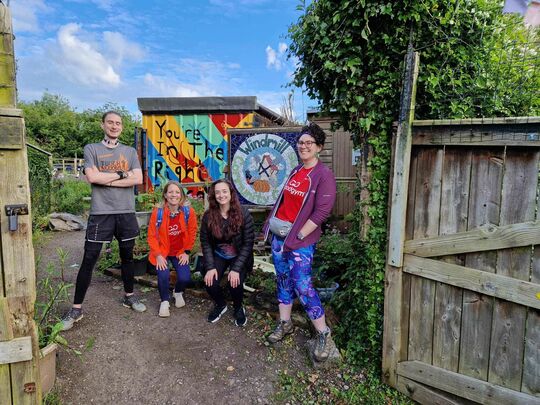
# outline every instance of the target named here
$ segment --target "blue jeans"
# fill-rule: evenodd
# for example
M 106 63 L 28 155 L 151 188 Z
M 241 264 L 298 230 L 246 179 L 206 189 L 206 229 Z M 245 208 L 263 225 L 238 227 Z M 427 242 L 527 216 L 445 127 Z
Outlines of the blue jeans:
M 191 281 L 191 273 L 189 264 L 181 265 L 179 262 L 177 257 L 173 256 L 168 256 L 167 261 L 171 263 L 176 271 L 177 279 L 174 290 L 176 293 L 184 291 L 186 287 Z M 170 282 L 170 271 L 168 267 L 164 270 L 157 270 L 158 288 L 161 301 L 169 300 L 170 298 L 169 288 Z

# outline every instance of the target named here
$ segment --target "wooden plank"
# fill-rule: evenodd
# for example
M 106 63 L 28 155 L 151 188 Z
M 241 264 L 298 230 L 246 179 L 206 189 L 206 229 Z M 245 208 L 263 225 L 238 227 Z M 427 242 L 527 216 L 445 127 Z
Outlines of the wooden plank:
M 34 404 L 41 403 L 41 391 L 39 375 L 39 349 L 37 341 L 37 333 L 35 332 L 33 319 L 34 299 L 29 297 L 8 297 L 8 302 L 10 310 L 17 321 L 20 325 L 14 325 L 14 332 L 16 337 L 25 336 L 30 336 L 32 339 L 32 348 L 33 356 L 31 361 L 24 361 L 11 364 L 10 369 L 12 390 L 13 404 Z M 36 392 L 25 392 L 25 384 L 35 384 Z
M 405 272 L 465 289 L 519 304 L 525 306 L 540 309 L 540 300 L 537 296 L 540 292 L 540 285 L 535 283 L 527 282 L 509 277 L 435 260 L 411 255 L 405 255 L 403 268 Z
M 427 237 L 437 235 L 439 231 L 439 215 L 441 196 L 441 181 L 443 157 L 443 150 L 439 147 L 420 150 L 418 154 L 417 173 L 415 192 L 414 230 L 413 234 L 414 238 Z M 431 363 L 432 359 L 433 349 L 434 306 L 435 298 L 435 283 L 423 277 L 413 277 L 411 281 L 408 356 L 408 360 L 418 360 Z
M 383 329 L 383 356 L 382 369 L 383 381 L 395 387 L 397 383 L 396 368 L 398 362 L 404 360 L 403 349 L 406 345 L 403 339 L 402 323 L 403 321 L 401 307 L 402 309 L 403 295 L 402 269 L 387 264 L 385 274 L 384 320 Z
M 532 395 L 540 396 L 540 317 L 540 311 L 529 307 L 527 315 L 524 354 L 524 366 L 521 390 Z M 535 246 L 532 263 L 531 282 L 540 284 L 540 246 Z
M 388 281 L 385 290 L 383 337 L 383 378 L 389 384 L 395 386 L 397 382 L 395 373 L 397 362 L 405 358 L 406 336 L 403 332 L 407 319 L 403 315 L 403 294 L 402 271 L 400 267 L 402 262 L 402 252 L 405 234 L 405 225 L 409 178 L 411 131 L 410 124 L 414 117 L 414 110 L 419 61 L 418 53 L 414 52 L 411 46 L 406 56 L 406 70 L 402 95 L 397 136 L 393 141 L 393 169 L 391 181 L 391 193 L 389 197 L 391 201 L 390 211 L 389 236 L 390 234 L 389 255 L 386 277 Z
M 35 296 L 35 286 L 34 253 L 31 236 L 31 215 L 18 216 L 18 230 L 14 232 L 9 231 L 8 217 L 2 211 L 1 222 L 2 241 L 1 245 L 4 268 L 4 287 L 6 296 Z M 29 204 L 30 191 L 29 187 L 26 148 L 19 151 L 0 150 L 0 187 L 0 206 L 15 204 Z
M 477 125 L 489 125 L 512 124 L 519 124 L 540 123 L 540 117 L 536 116 L 532 116 L 530 117 L 505 117 L 483 118 L 479 118 L 469 119 L 465 118 L 461 119 L 433 120 L 413 120 L 413 127 L 432 126 Z
M 423 239 L 418 239 L 406 241 L 404 249 L 405 253 L 408 253 L 423 257 L 432 257 L 465 253 L 478 252 L 527 246 L 531 246 L 536 244 L 540 244 L 540 222 L 531 221 L 499 226 L 491 224 L 486 224 L 472 230 L 448 235 Z
M 26 337 L 16 338 L 8 341 L 4 341 L 0 342 L 0 364 L 6 364 L 30 360 L 32 359 L 32 346 L 31 337 L 27 336 Z
M 523 369 L 523 361 L 526 314 L 527 308 L 507 301 L 496 300 L 494 308 L 488 381 L 492 383 L 519 391 L 521 387 L 521 380 Z M 538 180 L 538 166 L 540 154 L 538 149 L 507 148 L 505 170 L 503 181 L 503 192 L 501 204 L 500 225 L 535 220 L 536 197 Z M 498 252 L 497 274 L 519 280 L 529 281 L 532 247 L 505 249 Z M 540 285 L 536 285 L 539 293 Z M 540 303 L 540 299 L 535 300 Z
M 443 393 L 443 392 L 402 376 L 401 375 L 398 379 L 397 389 L 408 396 L 415 401 L 421 404 L 432 405 L 456 405 L 477 404 L 473 402 L 448 393 Z
M 7 299 L 4 297 L 0 296 L 0 342 L 9 340 L 13 339 L 13 329 L 12 324 L 11 315 L 9 311 Z
M 426 145 L 433 146 L 440 145 L 465 146 L 463 147 L 479 146 L 483 147 L 490 146 L 515 146 L 536 147 L 540 147 L 540 134 L 535 134 L 534 140 L 526 140 L 531 134 L 523 133 L 521 138 L 513 137 L 509 139 L 497 138 L 493 138 L 471 137 L 457 134 L 446 136 L 418 137 L 413 139 L 412 143 L 414 146 L 421 145 Z
M 487 380 L 488 368 L 493 298 L 470 291 L 464 291 L 463 296 L 459 372 L 472 377 Z M 504 156 L 504 149 L 489 150 L 473 150 L 472 157 L 469 208 L 467 228 L 471 230 L 485 224 L 499 225 L 499 218 Z M 465 266 L 489 272 L 495 271 L 497 257 L 495 252 L 467 253 L 465 260 Z
M 440 221 L 440 235 L 453 234 L 460 231 L 466 230 L 470 181 L 471 152 L 455 148 L 445 148 L 445 153 L 441 187 L 442 191 Z M 433 341 L 433 365 L 457 372 L 459 363 L 459 349 L 463 290 L 459 288 L 442 283 L 437 283 L 436 287 Z M 445 263 L 463 264 L 465 257 L 451 256 L 441 258 Z
M 532 395 L 540 396 L 540 311 L 529 307 L 527 314 L 524 344 L 523 371 L 521 390 Z M 530 281 L 540 285 L 540 245 L 534 247 L 530 277 Z M 540 207 L 537 206 L 536 219 L 538 220 L 540 217 L 538 210 Z M 540 199 L 537 204 L 540 205 Z
M 401 107 L 396 139 L 392 180 L 391 211 L 390 217 L 388 251 L 388 263 L 393 266 L 401 267 L 402 263 L 406 213 L 406 207 L 408 195 L 409 172 L 411 152 L 412 132 L 411 122 L 413 121 L 414 117 L 416 90 L 416 81 L 418 74 L 418 70 L 419 62 L 418 53 L 413 53 L 409 51 L 407 63 L 407 71 L 405 81 L 409 88 L 404 87 L 402 94 Z
M 458 396 L 483 404 L 540 404 L 540 398 L 502 387 L 467 376 L 417 361 L 408 361 L 398 364 L 398 375 L 406 377 L 410 379 Z
M 10 373 L 10 369 L 9 365 L 0 365 L 0 398 L 3 404 L 11 404 L 12 402 L 11 390 Z
M 41 393 L 37 363 L 39 356 L 39 350 L 37 342 L 37 334 L 33 320 L 36 279 L 35 281 L 34 252 L 31 236 L 31 215 L 18 216 L 18 231 L 10 232 L 8 226 L 8 218 L 4 215 L 0 215 L 1 252 L 3 265 L 5 295 L 7 299 L 12 320 L 13 334 L 15 338 L 30 336 L 32 340 L 32 360 L 15 363 L 10 365 L 11 390 L 13 403 L 20 404 L 35 404 L 41 402 Z M 28 180 L 28 164 L 26 148 L 19 150 L 0 150 L 0 207 L 11 204 L 30 204 L 30 192 Z M 25 384 L 36 384 L 35 392 L 25 392 Z

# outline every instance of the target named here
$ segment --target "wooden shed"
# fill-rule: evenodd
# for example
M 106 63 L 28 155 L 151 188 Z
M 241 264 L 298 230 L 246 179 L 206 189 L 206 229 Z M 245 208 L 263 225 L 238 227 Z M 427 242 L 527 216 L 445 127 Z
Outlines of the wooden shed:
M 308 120 L 317 124 L 326 132 L 327 136 L 325 147 L 321 153 L 320 159 L 331 168 L 336 178 L 338 192 L 335 206 L 333 212 L 335 216 L 342 217 L 346 215 L 352 211 L 355 203 L 354 198 L 354 190 L 356 179 L 356 159 L 357 154 L 354 149 L 353 143 L 350 133 L 340 128 L 334 131 L 331 130 L 332 123 L 336 121 L 333 117 L 320 115 L 316 112 L 307 112 Z

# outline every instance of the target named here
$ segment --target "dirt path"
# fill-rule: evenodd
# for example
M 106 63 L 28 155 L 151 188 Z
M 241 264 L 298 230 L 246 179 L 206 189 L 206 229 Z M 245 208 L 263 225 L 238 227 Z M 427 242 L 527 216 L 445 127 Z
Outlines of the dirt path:
M 272 403 L 279 370 L 306 370 L 309 364 L 302 348 L 307 336 L 298 330 L 293 339 L 289 339 L 273 348 L 264 345 L 262 336 L 269 324 L 267 315 L 248 307 L 248 325 L 244 329 L 234 326 L 231 309 L 217 324 L 208 324 L 206 317 L 211 305 L 210 301 L 187 294 L 186 307 L 179 309 L 171 307 L 171 317 L 163 319 L 157 316 L 159 301 L 157 290 L 135 285 L 136 293 L 145 300 L 148 309 L 145 313 L 137 314 L 121 305 L 122 282 L 95 271 L 84 305 L 84 317 L 74 329 L 63 334 L 72 348 L 82 351 L 89 339 L 94 345 L 80 356 L 62 348 L 58 357 L 56 390 L 65 405 L 100 404 L 211 404 L 220 403 L 243 404 Z M 36 249 L 36 254 L 42 255 L 41 270 L 48 262 L 59 263 L 56 248 L 61 248 L 68 253 L 66 279 L 74 284 L 82 254 L 84 232 L 56 233 L 44 244 Z M 70 305 L 66 302 L 61 309 L 66 310 Z

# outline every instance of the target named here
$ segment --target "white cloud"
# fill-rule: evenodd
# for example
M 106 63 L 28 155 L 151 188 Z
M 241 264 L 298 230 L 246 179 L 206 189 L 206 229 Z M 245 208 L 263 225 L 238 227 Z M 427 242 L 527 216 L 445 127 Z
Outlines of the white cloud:
M 266 62 L 267 68 L 271 69 L 275 69 L 276 71 L 280 71 L 284 67 L 286 60 L 286 52 L 288 48 L 285 43 L 278 43 L 278 51 L 274 50 L 271 46 L 266 46 Z
M 192 84 L 176 82 L 174 79 L 161 76 L 156 76 L 148 72 L 144 77 L 144 84 L 146 87 L 146 92 L 150 93 L 153 96 L 180 97 L 194 97 L 207 96 L 205 86 L 199 86 Z
M 46 12 L 51 10 L 45 3 L 44 0 L 19 0 L 17 1 L 13 1 L 10 5 L 10 9 L 12 13 L 13 27 L 15 32 L 39 32 L 40 28 L 37 16 L 38 12 Z
M 129 41 L 120 33 L 116 32 L 106 31 L 103 34 L 106 52 L 111 56 L 112 60 L 111 62 L 114 66 L 118 67 L 122 65 L 124 59 L 129 60 L 139 61 L 143 59 L 145 53 L 141 47 L 137 44 Z
M 73 82 L 87 85 L 109 85 L 117 88 L 121 81 L 119 74 L 114 69 L 112 65 L 96 47 L 92 43 L 84 41 L 77 36 L 81 29 L 80 24 L 70 23 L 61 27 L 58 32 L 59 58 L 60 67 L 68 78 Z

